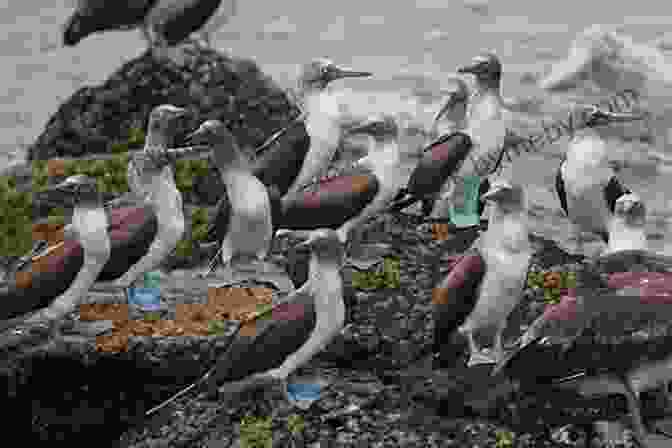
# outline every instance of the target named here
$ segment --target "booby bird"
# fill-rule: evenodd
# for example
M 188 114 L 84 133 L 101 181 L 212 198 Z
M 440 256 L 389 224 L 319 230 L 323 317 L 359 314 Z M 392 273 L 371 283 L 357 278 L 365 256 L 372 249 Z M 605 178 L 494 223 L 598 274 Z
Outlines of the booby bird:
M 395 201 L 392 210 L 399 211 L 420 200 L 429 199 L 426 203 L 425 214 L 429 214 L 428 208 L 431 201 L 440 191 L 444 190 L 443 199 L 447 200 L 460 195 L 461 182 L 452 182 L 451 178 L 456 175 L 462 177 L 475 175 L 484 178 L 482 182 L 488 181 L 487 177 L 499 168 L 507 135 L 504 107 L 500 90 L 502 71 L 501 63 L 495 54 L 485 53 L 474 58 L 471 65 L 458 69 L 458 73 L 475 75 L 476 81 L 476 88 L 469 101 L 465 128 L 452 134 L 441 137 L 426 149 L 425 154 L 412 173 L 406 187 Z M 490 159 L 487 164 L 480 163 L 476 166 L 475 160 L 483 161 L 486 157 Z M 446 112 L 451 109 L 451 100 L 441 111 Z M 481 184 L 481 191 L 487 191 L 489 186 Z M 484 206 L 481 202 L 478 209 L 482 213 Z M 441 118 L 442 113 L 438 114 L 436 120 Z
M 302 107 L 305 120 L 296 120 L 266 149 L 259 156 L 252 165 L 252 172 L 265 185 L 270 188 L 276 188 L 280 196 L 297 191 L 302 187 L 323 175 L 332 159 L 339 143 L 341 127 L 337 100 L 327 88 L 335 80 L 352 77 L 370 77 L 372 73 L 351 70 L 336 66 L 333 62 L 327 59 L 317 59 L 303 66 L 298 82 L 297 100 Z M 230 212 L 228 196 L 224 195 L 217 205 L 217 211 L 208 230 L 207 242 L 221 242 L 225 235 Z
M 632 419 L 634 433 L 640 446 L 647 448 L 653 437 L 648 431 L 642 417 L 639 400 L 640 393 L 671 381 L 672 375 L 672 340 L 669 334 L 669 323 L 672 319 L 672 289 L 668 274 L 648 272 L 610 282 L 612 287 L 603 289 L 585 288 L 578 290 L 574 296 L 564 296 L 559 304 L 548 305 L 542 315 L 533 322 L 520 339 L 519 346 L 498 363 L 492 374 L 504 373 L 519 380 L 522 387 L 535 388 L 552 385 L 572 390 L 586 396 L 618 393 L 625 396 Z M 667 270 L 672 266 L 672 260 L 667 257 Z
M 624 194 L 631 193 L 619 181 L 608 159 L 607 143 L 603 138 L 600 126 L 611 123 L 626 122 L 642 119 L 642 115 L 610 112 L 593 105 L 580 105 L 574 107 L 570 113 L 571 120 L 574 124 L 573 133 L 564 159 L 561 163 L 556 175 L 556 189 L 562 209 L 575 226 L 574 228 L 579 251 L 583 251 L 583 242 L 581 231 L 591 231 L 599 234 L 607 244 L 609 239 L 607 226 L 613 212 L 616 200 Z
M 3 320 L 47 306 L 28 319 L 27 323 L 46 323 L 50 325 L 55 336 L 59 333 L 58 321 L 73 311 L 95 281 L 110 257 L 111 245 L 107 232 L 108 220 L 103 208 L 102 195 L 98 192 L 95 179 L 84 175 L 69 176 L 62 182 L 35 194 L 37 200 L 59 206 L 74 206 L 72 224 L 67 233 L 64 248 L 65 253 L 83 252 L 83 261 L 66 283 L 58 285 L 49 278 L 49 272 L 43 276 L 41 272 L 31 273 L 32 266 L 28 266 L 24 273 L 31 276 L 28 285 L 12 285 L 8 288 L 22 288 L 24 294 L 17 294 L 12 298 L 12 291 L 8 291 L 12 303 L 3 300 Z M 51 282 L 54 287 L 47 291 L 39 287 L 41 281 Z M 52 270 L 51 276 L 68 274 Z M 66 271 L 68 262 L 67 257 L 64 261 Z
M 370 118 L 347 130 L 350 135 L 363 134 L 369 138 L 368 154 L 354 163 L 354 173 L 343 174 L 328 178 L 295 194 L 288 194 L 282 198 L 282 212 L 278 227 L 290 230 L 308 230 L 324 227 L 335 228 L 342 244 L 358 242 L 360 237 L 351 237 L 351 231 L 361 231 L 361 225 L 371 218 L 385 211 L 399 190 L 400 168 L 400 158 L 398 144 L 399 127 L 394 117 L 387 114 Z
M 532 253 L 532 248 L 528 239 L 527 212 L 523 188 L 519 185 L 497 179 L 481 198 L 494 204 L 487 231 L 482 235 L 478 252 L 485 267 L 484 272 L 478 260 L 467 259 L 469 276 L 463 275 L 463 285 L 472 286 L 468 293 L 478 297 L 474 306 L 458 330 L 462 334 L 466 335 L 469 341 L 470 356 L 467 366 L 497 362 L 503 355 L 502 337 L 509 315 L 522 298 L 523 289 Z M 494 355 L 479 350 L 474 338 L 474 332 L 495 326 Z M 463 301 L 451 298 L 442 301 L 456 303 L 459 307 Z M 446 330 L 447 324 L 439 322 L 437 326 Z M 456 288 L 443 294 L 453 294 Z M 467 294 L 463 287 L 459 294 Z M 476 281 L 480 275 L 482 280 Z
M 464 80 L 456 76 L 448 78 L 451 84 L 450 88 L 447 92 L 447 98 L 435 116 L 430 129 L 430 133 L 434 140 L 442 136 L 464 129 L 467 124 L 466 120 L 469 101 L 471 93 L 467 84 Z
M 226 233 L 221 245 L 220 253 L 224 267 L 228 268 L 235 255 L 246 255 L 254 258 L 263 263 L 268 255 L 273 234 L 271 200 L 266 187 L 251 171 L 251 164 L 239 147 L 235 138 L 222 122 L 217 120 L 206 120 L 198 129 L 187 136 L 189 141 L 211 145 L 216 166 L 227 189 L 228 203 L 230 207 L 229 219 L 226 225 Z
M 645 229 L 646 210 L 645 205 L 638 195 L 632 193 L 623 195 L 616 199 L 613 216 L 608 225 L 609 235 L 609 240 L 607 253 L 613 253 L 626 250 L 647 250 L 647 243 Z
M 140 28 L 148 46 L 161 58 L 167 49 L 176 45 L 203 26 L 218 9 L 222 0 L 138 0 L 134 1 L 80 0 L 76 9 L 64 26 L 63 39 L 65 46 L 75 46 L 83 39 L 94 33 L 113 30 L 124 30 Z M 222 19 L 218 19 L 216 25 L 221 24 Z M 207 28 L 214 31 L 213 24 Z
M 343 260 L 343 248 L 335 231 L 327 229 L 319 229 L 311 232 L 308 240 L 301 244 L 311 248 L 311 257 L 309 265 L 309 279 L 304 285 L 282 301 L 284 312 L 276 314 L 275 309 L 271 318 L 261 320 L 255 323 L 256 329 L 253 336 L 245 336 L 239 333 L 224 357 L 217 360 L 217 368 L 209 380 L 210 396 L 216 395 L 216 386 L 223 383 L 230 383 L 245 379 L 252 383 L 283 382 L 298 368 L 306 363 L 318 352 L 328 345 L 344 326 L 346 316 L 340 272 Z M 226 392 L 226 384 L 220 391 Z

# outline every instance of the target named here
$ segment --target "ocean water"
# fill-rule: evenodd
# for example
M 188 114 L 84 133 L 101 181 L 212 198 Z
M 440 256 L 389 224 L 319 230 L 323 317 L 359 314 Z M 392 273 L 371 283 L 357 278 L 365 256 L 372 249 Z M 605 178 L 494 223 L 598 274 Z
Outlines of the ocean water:
M 343 0 L 337 2 L 294 0 L 281 1 L 239 0 L 237 15 L 213 37 L 218 48 L 234 55 L 252 58 L 282 85 L 290 86 L 300 64 L 322 55 L 357 69 L 374 71 L 375 78 L 339 82 L 345 104 L 356 114 L 384 111 L 398 114 L 408 130 L 429 125 L 441 102 L 441 89 L 447 87 L 447 76 L 481 50 L 496 51 L 504 65 L 503 95 L 537 118 L 527 105 L 531 104 L 540 109 L 553 108 L 562 97 L 548 95 L 534 82 L 565 56 L 572 41 L 581 31 L 594 24 L 613 25 L 637 42 L 670 39 L 669 26 L 672 16 L 672 3 L 649 0 L 634 2 L 587 3 L 583 1 L 545 2 L 527 0 L 485 1 L 418 0 L 414 2 Z M 89 37 L 74 48 L 60 48 L 61 27 L 74 7 L 75 0 L 24 0 L 6 2 L 0 9 L 4 40 L 0 40 L 0 81 L 0 167 L 22 157 L 26 146 L 32 143 L 58 105 L 80 87 L 101 82 L 123 62 L 140 54 L 145 48 L 139 32 L 111 32 Z M 615 144 L 614 157 L 623 163 L 622 178 L 646 200 L 649 211 L 648 237 L 653 248 L 672 253 L 672 237 L 669 227 L 672 217 L 672 190 L 668 168 L 659 161 L 672 155 L 663 138 L 654 145 Z M 568 242 L 570 225 L 562 216 L 552 189 L 555 173 L 566 139 L 539 154 L 515 161 L 513 176 L 527 185 L 534 231 L 564 243 Z M 407 171 L 412 168 L 420 137 L 407 134 L 402 141 Z M 652 94 L 665 105 L 671 93 L 663 89 Z M 660 44 L 660 51 L 669 53 L 672 45 Z

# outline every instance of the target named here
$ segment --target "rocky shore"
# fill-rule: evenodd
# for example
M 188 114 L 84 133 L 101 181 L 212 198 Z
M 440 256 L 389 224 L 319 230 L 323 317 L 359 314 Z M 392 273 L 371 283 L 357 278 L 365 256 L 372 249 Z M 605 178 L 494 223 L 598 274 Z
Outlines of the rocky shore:
M 609 398 L 591 401 L 572 399 L 560 400 L 550 392 L 519 397 L 509 380 L 493 383 L 487 370 L 467 369 L 458 358 L 454 367 L 434 369 L 429 354 L 432 341 L 432 288 L 448 270 L 448 257 L 463 252 L 478 235 L 468 231 L 445 241 L 437 241 L 411 218 L 383 215 L 365 238 L 365 242 L 386 244 L 399 261 L 400 287 L 365 290 L 355 288 L 352 270 L 343 270 L 348 326 L 327 349 L 302 369 L 301 374 L 318 375 L 331 383 L 321 400 L 305 411 L 293 409 L 273 390 L 251 401 L 225 405 L 188 395 L 148 420 L 139 418 L 146 410 L 198 378 L 211 366 L 219 351 L 213 338 L 165 346 L 140 341 L 142 359 L 160 362 L 163 378 L 155 384 L 149 380 L 157 371 L 131 367 L 130 357 L 105 373 L 104 363 L 94 362 L 98 370 L 85 368 L 94 352 L 65 350 L 65 358 L 44 356 L 45 350 L 3 351 L 0 384 L 7 384 L 7 407 L 16 411 L 8 424 L 18 435 L 35 434 L 30 442 L 48 444 L 74 440 L 119 447 L 313 447 L 486 447 L 498 448 L 558 446 L 552 430 L 570 423 L 584 427 L 595 418 L 622 418 L 625 404 Z M 100 86 L 81 89 L 60 107 L 30 150 L 27 165 L 13 167 L 10 173 L 17 181 L 17 188 L 31 188 L 31 161 L 111 153 L 114 145 L 127 140 L 132 129 L 144 129 L 150 109 L 158 104 L 169 103 L 189 108 L 193 114 L 192 127 L 208 117 L 227 121 L 244 148 L 254 148 L 298 114 L 288 97 L 249 60 L 235 60 L 214 52 L 193 49 L 184 67 L 159 65 L 147 54 L 128 62 Z M 179 287 L 164 291 L 164 301 L 170 307 L 189 299 L 205 301 L 203 283 L 192 279 L 194 269 L 217 249 L 211 246 L 188 257 L 172 257 L 164 266 Z M 590 272 L 590 264 L 567 254 L 550 241 L 534 238 L 537 249 L 532 270 Z M 297 286 L 306 280 L 307 254 L 292 249 L 293 242 L 285 238 L 276 241 L 271 260 L 286 270 Z M 525 298 L 513 314 L 506 335 L 512 341 L 544 308 L 543 292 L 528 287 Z M 197 179 L 187 207 L 214 205 L 223 189 L 217 175 L 212 173 Z M 248 445 L 249 428 L 241 423 L 247 415 L 266 423 L 255 426 L 260 445 Z M 581 446 L 582 431 L 574 431 L 565 446 Z M 665 405 L 649 402 L 649 415 L 658 415 Z M 183 355 L 191 359 L 183 365 L 175 361 Z

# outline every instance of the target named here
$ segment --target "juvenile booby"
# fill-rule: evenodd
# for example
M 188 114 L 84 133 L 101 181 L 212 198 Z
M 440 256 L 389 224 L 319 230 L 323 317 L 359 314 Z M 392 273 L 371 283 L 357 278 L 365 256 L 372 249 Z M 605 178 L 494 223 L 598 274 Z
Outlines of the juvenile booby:
M 615 202 L 614 213 L 608 225 L 609 236 L 609 240 L 607 253 L 613 253 L 626 250 L 647 250 L 647 243 L 645 229 L 646 210 L 645 205 L 638 195 L 631 193 L 620 196 Z
M 464 304 L 470 301 L 460 297 L 453 298 L 451 294 L 478 296 L 475 305 L 457 331 L 468 337 L 470 352 L 468 366 L 497 362 L 503 355 L 502 335 L 506 326 L 508 316 L 521 299 L 532 251 L 528 237 L 527 212 L 523 188 L 519 185 L 497 180 L 481 198 L 493 202 L 494 206 L 490 217 L 487 231 L 482 235 L 477 249 L 483 265 L 472 258 L 466 258 L 466 268 L 456 272 L 464 284 L 442 292 L 451 296 L 438 301 L 460 308 L 460 313 L 464 313 L 470 306 Z M 494 354 L 479 350 L 474 338 L 474 333 L 492 327 L 496 329 L 494 340 Z M 437 323 L 437 327 L 449 332 L 460 322 L 455 320 L 449 325 L 443 322 Z M 442 309 L 441 318 L 456 319 Z M 462 274 L 466 270 L 470 275 Z M 444 341 L 444 335 L 439 338 Z M 468 291 L 465 286 L 471 287 Z
M 610 112 L 593 105 L 581 105 L 573 107 L 570 117 L 574 125 L 573 134 L 569 144 L 565 158 L 561 163 L 556 175 L 556 189 L 562 209 L 575 226 L 574 228 L 579 251 L 583 251 L 583 242 L 581 231 L 596 232 L 607 244 L 609 239 L 607 226 L 613 212 L 616 200 L 624 194 L 631 193 L 619 181 L 609 161 L 607 144 L 602 135 L 601 126 L 611 123 L 625 122 L 642 119 L 642 115 Z
M 336 229 L 341 243 L 359 242 L 359 237 L 349 238 L 351 231 L 361 231 L 361 225 L 371 218 L 385 211 L 399 190 L 400 168 L 400 158 L 398 144 L 399 128 L 394 117 L 387 115 L 370 117 L 362 123 L 349 129 L 348 134 L 363 134 L 369 137 L 368 154 L 353 164 L 355 174 L 349 173 L 328 178 L 294 194 L 288 194 L 282 198 L 282 212 L 278 227 L 290 230 L 308 230 L 324 227 Z
M 280 196 L 299 189 L 324 174 L 337 148 L 341 134 L 338 101 L 326 87 L 335 80 L 351 77 L 367 77 L 373 75 L 369 72 L 359 72 L 339 67 L 327 59 L 317 59 L 303 66 L 298 81 L 297 101 L 303 110 L 304 120 L 297 120 L 269 146 L 265 149 L 253 163 L 252 172 L 265 185 L 270 188 L 275 188 Z M 221 243 L 225 235 L 230 212 L 228 196 L 224 195 L 217 205 L 217 211 L 209 228 L 207 241 L 211 242 L 216 241 Z
M 253 336 L 238 335 L 228 350 L 226 356 L 217 360 L 216 372 L 209 378 L 209 389 L 211 396 L 216 395 L 216 386 L 223 383 L 228 383 L 244 380 L 252 383 L 283 382 L 298 368 L 306 363 L 317 353 L 329 344 L 344 326 L 346 316 L 340 272 L 343 260 L 343 248 L 335 231 L 326 229 L 312 231 L 309 238 L 303 245 L 311 247 L 311 257 L 309 265 L 309 279 L 304 285 L 282 301 L 282 306 L 291 317 L 277 315 L 255 322 L 256 330 Z M 220 391 L 226 392 L 226 384 Z
M 220 251 L 224 267 L 228 268 L 235 255 L 246 255 L 254 258 L 263 263 L 268 255 L 273 234 L 271 202 L 266 186 L 251 173 L 251 164 L 239 147 L 235 138 L 222 122 L 215 120 L 208 120 L 201 124 L 199 128 L 187 137 L 191 142 L 209 144 L 212 148 L 214 161 L 226 186 L 230 213 Z
M 10 285 L 9 296 L 2 299 L 13 300 L 11 304 L 4 300 L 2 320 L 47 306 L 28 319 L 27 323 L 46 323 L 51 326 L 55 336 L 59 333 L 59 321 L 69 313 L 75 311 L 76 307 L 94 282 L 110 257 L 111 245 L 107 232 L 108 223 L 107 216 L 103 208 L 102 195 L 98 192 L 95 179 L 82 175 L 68 177 L 62 182 L 35 194 L 38 201 L 48 202 L 58 206 L 74 206 L 72 224 L 67 233 L 64 249 L 66 253 L 82 252 L 83 261 L 68 282 L 46 291 L 40 289 L 40 281 L 50 282 L 49 274 L 43 276 L 41 272 L 31 273 L 32 266 L 28 266 L 24 273 L 31 277 L 28 285 Z M 11 288 L 24 288 L 23 294 L 16 294 L 12 299 Z M 51 271 L 52 275 L 67 275 L 67 273 Z M 37 289 L 42 290 L 37 294 L 29 294 Z
M 554 386 L 566 388 L 587 396 L 619 393 L 626 397 L 636 439 L 642 447 L 649 447 L 653 437 L 647 429 L 642 417 L 639 400 L 640 393 L 671 381 L 672 375 L 672 341 L 669 334 L 669 323 L 672 318 L 672 290 L 669 279 L 660 279 L 660 273 L 640 273 L 639 280 L 623 283 L 620 288 L 591 289 L 577 290 L 576 297 L 564 296 L 559 304 L 549 305 L 541 316 L 535 320 L 521 337 L 519 346 L 505 357 L 493 371 L 493 376 L 501 371 L 520 381 L 522 387 L 533 388 Z M 641 276 L 649 275 L 660 284 L 652 288 Z M 672 260 L 667 258 L 667 268 L 672 267 Z
M 222 0 L 138 0 L 134 1 L 80 0 L 75 11 L 65 24 L 63 34 L 64 46 L 76 46 L 81 40 L 94 33 L 115 30 L 124 30 L 140 28 L 148 46 L 160 56 L 164 55 L 167 48 L 177 45 L 204 25 L 218 9 Z M 215 26 L 221 24 L 223 19 L 217 19 L 214 25 L 208 24 L 208 32 L 213 31 Z M 231 3 L 236 0 L 226 0 Z
M 460 194 L 459 190 L 461 183 L 450 181 L 453 176 L 462 177 L 476 175 L 483 178 L 483 183 L 500 165 L 507 134 L 504 107 L 500 91 L 502 71 L 502 66 L 496 55 L 487 52 L 474 58 L 471 65 L 459 69 L 457 73 L 474 75 L 476 79 L 476 88 L 469 101 L 465 128 L 452 134 L 441 137 L 426 149 L 425 154 L 412 173 L 406 187 L 396 200 L 392 210 L 401 210 L 420 200 L 429 199 L 428 204 L 442 190 L 443 199 L 448 200 Z M 442 110 L 447 111 L 451 109 L 451 100 Z M 481 191 L 487 191 L 488 183 L 481 186 Z M 483 211 L 484 205 L 480 203 L 479 210 Z M 436 118 L 441 119 L 441 112 Z M 487 157 L 488 163 L 483 162 Z M 424 211 L 428 212 L 428 205 Z

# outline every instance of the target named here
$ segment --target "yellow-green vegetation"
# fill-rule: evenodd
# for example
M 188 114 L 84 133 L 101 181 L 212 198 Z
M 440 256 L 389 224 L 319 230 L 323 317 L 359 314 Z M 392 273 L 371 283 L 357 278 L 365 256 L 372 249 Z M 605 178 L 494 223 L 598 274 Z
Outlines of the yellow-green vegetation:
M 127 152 L 132 149 L 139 148 L 143 146 L 145 141 L 145 134 L 143 130 L 139 128 L 130 128 L 128 137 L 126 141 L 116 142 L 111 144 L 110 148 L 111 152 L 116 153 L 123 153 Z
M 374 271 L 353 272 L 352 284 L 355 289 L 372 290 L 384 288 L 391 288 L 395 289 L 400 287 L 400 277 L 399 260 L 391 257 L 387 257 L 383 259 L 382 267 L 379 265 L 378 269 Z
M 195 244 L 205 239 L 207 235 L 208 221 L 208 217 L 207 208 L 199 207 L 193 210 L 191 216 L 191 236 L 183 239 L 178 242 L 175 251 L 175 256 L 182 258 L 187 258 L 192 255 Z
M 241 421 L 240 426 L 241 448 L 272 448 L 272 417 L 256 417 L 248 414 Z
M 515 438 L 513 434 L 509 431 L 503 430 L 499 430 L 495 432 L 496 441 L 496 445 L 495 443 L 496 448 L 510 448 L 514 446 L 514 442 Z
M 208 324 L 208 330 L 209 334 L 214 335 L 220 335 L 224 334 L 227 327 L 226 322 L 221 320 L 211 320 Z
M 577 288 L 577 282 L 576 273 L 572 272 L 563 272 L 543 271 L 541 272 L 532 272 L 528 274 L 527 283 L 528 287 L 535 289 L 543 289 L 545 302 L 552 304 L 559 303 L 561 296 L 567 293 L 568 290 Z
M 32 242 L 31 222 L 32 218 L 32 198 L 30 193 L 17 192 L 14 178 L 2 177 L 0 181 L 0 201 L 3 205 L 0 211 L 0 255 L 18 256 L 23 254 L 31 248 Z M 101 192 L 120 195 L 128 191 L 127 172 L 129 157 L 128 150 L 142 147 L 146 138 L 142 129 L 132 128 L 126 141 L 114 143 L 111 148 L 114 156 L 105 160 L 85 160 L 71 159 L 63 161 L 65 176 L 83 174 L 96 178 L 98 187 Z M 181 193 L 192 192 L 195 178 L 207 176 L 209 170 L 208 160 L 178 160 L 176 164 L 176 184 Z M 179 242 L 176 252 L 178 256 L 187 257 L 191 255 L 195 242 L 203 240 L 207 233 L 207 210 L 198 208 L 192 216 L 192 238 Z M 33 191 L 41 190 L 48 185 L 48 160 L 38 160 L 33 162 L 32 171 Z M 64 211 L 55 211 L 50 214 L 49 223 L 64 223 Z
M 304 431 L 305 427 L 305 422 L 302 416 L 297 414 L 293 414 L 288 417 L 287 422 L 287 428 L 291 434 L 295 436 L 300 434 Z
M 144 313 L 143 317 L 143 321 L 144 320 L 148 322 L 154 322 L 162 319 L 161 314 L 160 312 L 154 312 L 156 311 L 152 312 L 148 312 Z
M 32 247 L 32 238 L 31 221 L 32 211 L 31 196 L 29 192 L 22 193 L 17 191 L 14 179 L 7 177 L 0 177 L 0 256 L 18 256 L 22 255 Z

